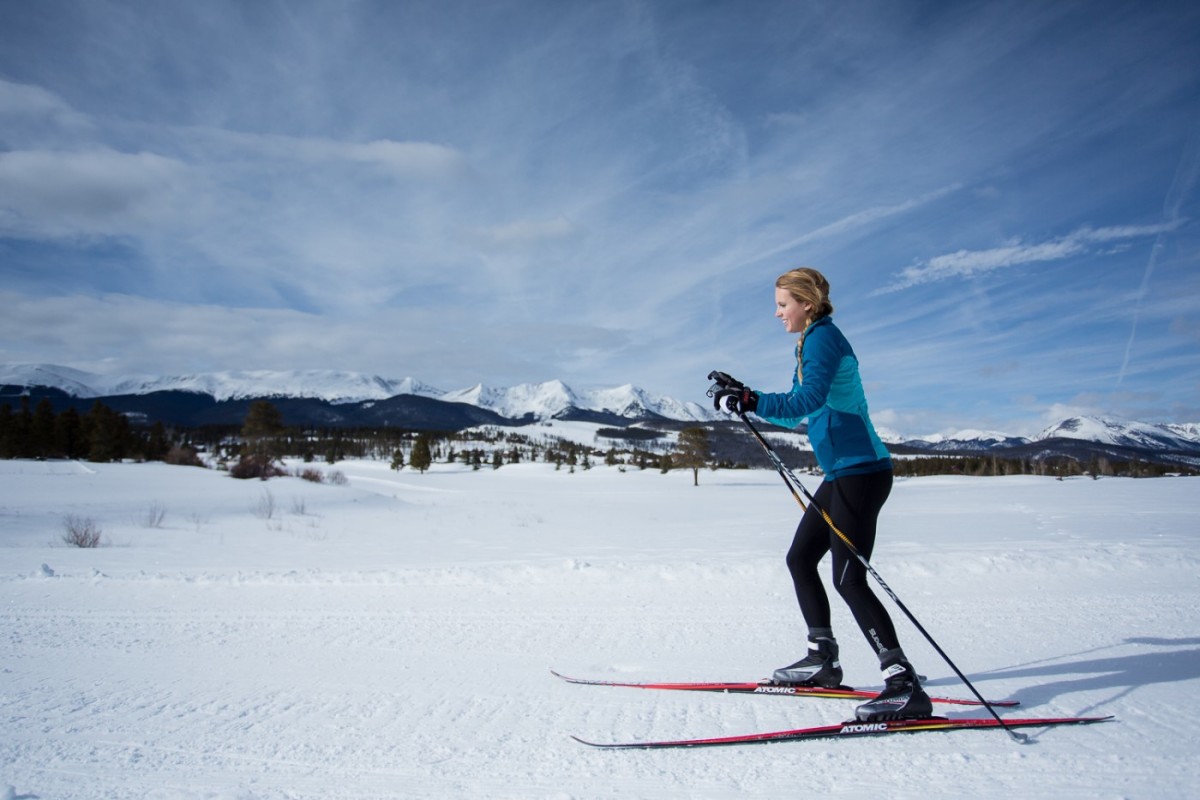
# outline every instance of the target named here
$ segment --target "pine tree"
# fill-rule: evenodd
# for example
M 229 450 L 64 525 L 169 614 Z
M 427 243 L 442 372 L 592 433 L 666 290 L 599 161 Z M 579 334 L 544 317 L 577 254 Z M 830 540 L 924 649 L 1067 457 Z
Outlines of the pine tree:
M 231 476 L 242 479 L 259 478 L 263 481 L 286 473 L 274 463 L 283 453 L 283 443 L 281 439 L 284 428 L 281 415 L 277 408 L 268 401 L 256 401 L 250 405 L 243 423 L 241 433 L 244 440 L 243 450 L 238 462 L 230 471 Z
M 86 457 L 86 450 L 82 419 L 74 407 L 69 407 L 56 417 L 54 438 L 55 442 L 55 449 L 65 458 L 74 459 Z
M 284 427 L 281 415 L 277 408 L 269 401 L 261 400 L 251 404 L 244 421 L 241 433 L 243 438 L 251 445 L 251 449 L 261 452 L 271 451 L 275 449 L 275 439 L 283 433 Z
M 85 419 L 86 438 L 89 446 L 87 456 L 88 460 L 95 462 L 121 461 L 129 454 L 132 436 L 127 418 L 97 400 Z
M 34 449 L 32 436 L 33 416 L 29 406 L 29 396 L 24 394 L 21 398 L 21 408 L 14 416 L 11 437 L 12 446 L 15 458 L 31 458 L 34 454 Z
M 144 456 L 147 461 L 163 461 L 170 450 L 171 444 L 165 428 L 161 421 L 155 421 L 150 431 L 149 436 L 146 442 Z
M 38 403 L 33 413 L 31 423 L 30 440 L 33 456 L 37 458 L 46 458 L 56 454 L 55 450 L 54 433 L 56 416 L 51 401 L 47 398 L 42 398 Z
M 410 466 L 422 473 L 428 469 L 432 464 L 432 456 L 428 437 L 424 434 L 420 434 L 415 442 L 410 455 Z
M 15 419 L 10 405 L 6 403 L 0 406 L 0 458 L 9 459 L 16 457 L 15 436 Z
M 682 430 L 679 435 L 678 446 L 676 452 L 676 462 L 680 467 L 692 469 L 694 486 L 698 486 L 698 471 L 709 462 L 711 447 L 707 429 L 700 427 L 692 427 Z

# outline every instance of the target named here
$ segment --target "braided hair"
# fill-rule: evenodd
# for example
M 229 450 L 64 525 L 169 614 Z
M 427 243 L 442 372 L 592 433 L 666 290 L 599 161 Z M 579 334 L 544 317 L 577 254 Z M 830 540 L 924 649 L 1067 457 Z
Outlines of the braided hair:
M 833 306 L 829 300 L 830 286 L 828 280 L 816 269 L 809 267 L 801 267 L 787 272 L 779 276 L 775 284 L 776 288 L 783 289 L 799 302 L 809 304 L 813 309 L 810 319 L 810 323 L 833 313 Z M 803 384 L 802 354 L 805 334 L 803 332 L 797 344 L 797 377 Z

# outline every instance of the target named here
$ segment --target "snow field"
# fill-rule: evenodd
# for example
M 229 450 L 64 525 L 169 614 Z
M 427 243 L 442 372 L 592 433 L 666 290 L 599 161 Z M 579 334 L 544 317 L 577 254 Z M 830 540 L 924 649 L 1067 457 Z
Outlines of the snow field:
M 64 798 L 611 797 L 780 797 L 827 793 L 842 797 L 1190 797 L 1198 781 L 1197 735 L 1180 713 L 1200 697 L 1200 596 L 1195 479 L 924 478 L 898 482 L 886 510 L 873 564 L 985 696 L 1022 701 L 1009 715 L 1115 714 L 1118 721 L 1088 728 L 1029 729 L 1034 744 L 1017 745 L 1001 732 L 973 732 L 686 751 L 592 751 L 568 739 L 570 732 L 598 740 L 692 737 L 835 723 L 853 714 L 853 703 L 572 686 L 551 677 L 548 668 L 588 677 L 667 680 L 754 679 L 799 655 L 804 635 L 782 558 L 800 510 L 772 471 L 702 472 L 696 488 L 689 472 L 559 471 L 540 463 L 474 471 L 441 466 L 423 475 L 373 462 L 338 463 L 345 486 L 288 479 L 242 482 L 213 471 L 161 465 L 0 462 L 0 795 Z M 905 647 L 936 693 L 964 697 L 969 693 L 897 609 L 893 611 Z M 834 610 L 848 682 L 867 687 L 880 683 L 874 658 L 835 597 Z M 82 551 L 61 542 L 65 513 L 95 518 L 110 546 Z M 152 505 L 163 511 L 161 527 L 146 526 Z M 946 707 L 949 716 L 987 713 Z

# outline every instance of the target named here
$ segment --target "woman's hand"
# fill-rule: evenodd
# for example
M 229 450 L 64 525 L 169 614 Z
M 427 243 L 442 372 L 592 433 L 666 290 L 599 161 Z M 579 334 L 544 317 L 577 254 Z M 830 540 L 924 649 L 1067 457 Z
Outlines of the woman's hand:
M 708 377 L 715 382 L 709 389 L 707 395 L 714 398 L 714 408 L 719 411 L 725 410 L 731 413 L 743 414 L 754 412 L 757 406 L 758 396 L 741 382 L 733 378 L 727 373 L 716 371 L 711 371 Z

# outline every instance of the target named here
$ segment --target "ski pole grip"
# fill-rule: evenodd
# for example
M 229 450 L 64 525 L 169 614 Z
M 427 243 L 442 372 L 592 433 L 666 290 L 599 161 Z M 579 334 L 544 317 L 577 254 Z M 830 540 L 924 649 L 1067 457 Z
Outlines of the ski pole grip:
M 726 373 L 714 370 L 708 374 L 708 380 L 714 381 L 715 384 L 721 388 L 744 388 L 742 383 Z

